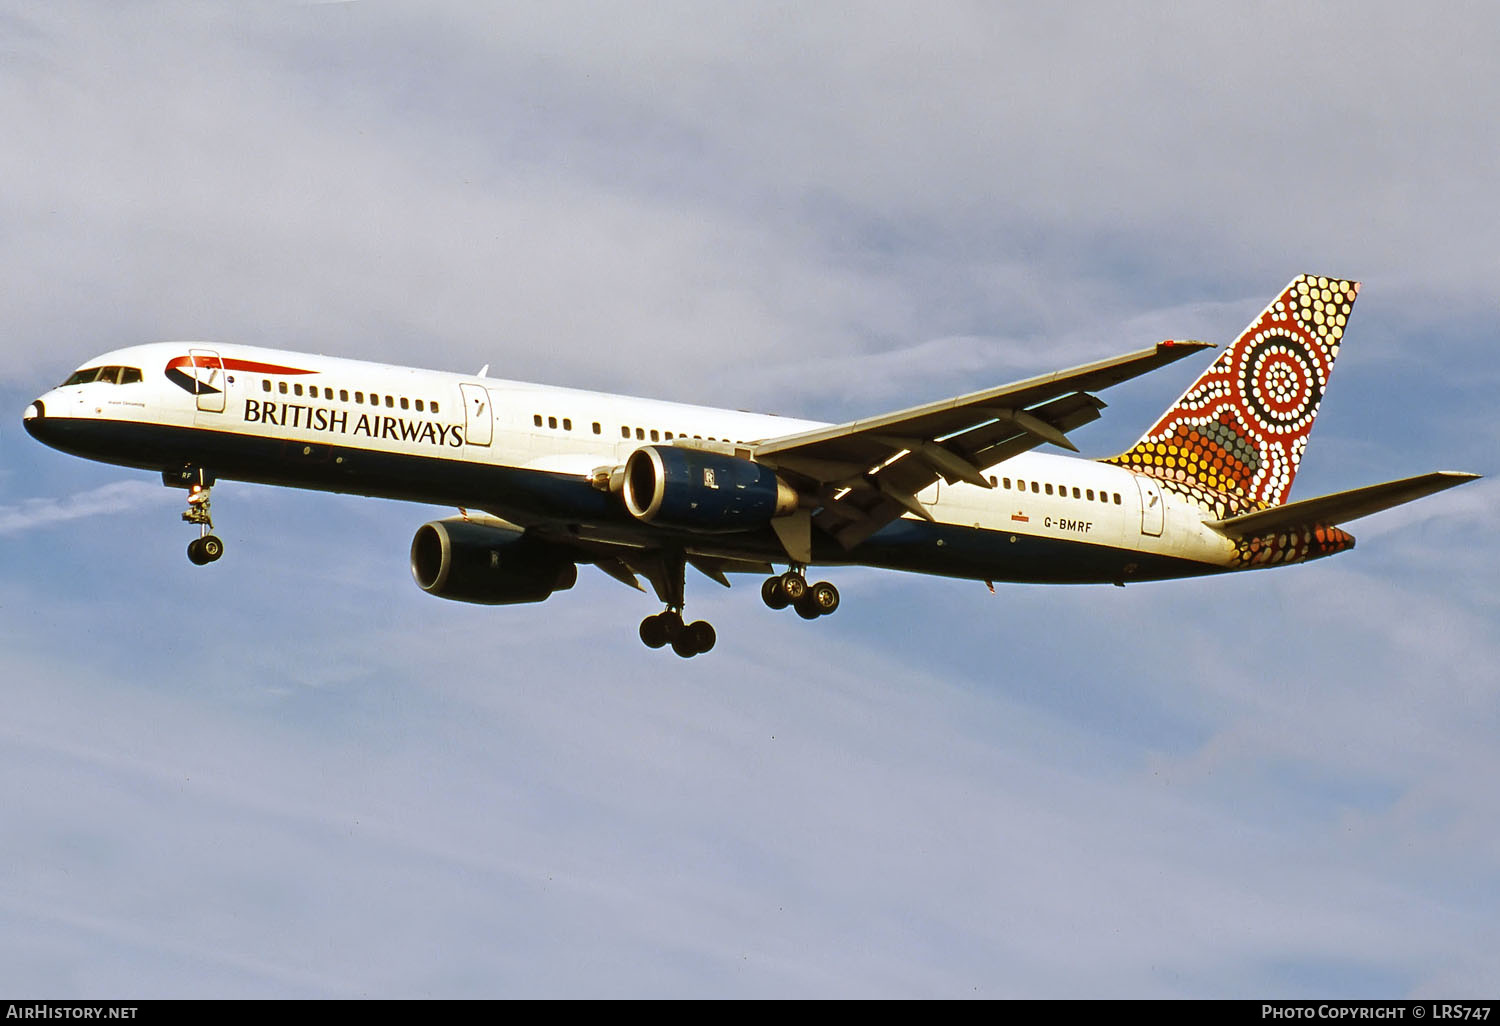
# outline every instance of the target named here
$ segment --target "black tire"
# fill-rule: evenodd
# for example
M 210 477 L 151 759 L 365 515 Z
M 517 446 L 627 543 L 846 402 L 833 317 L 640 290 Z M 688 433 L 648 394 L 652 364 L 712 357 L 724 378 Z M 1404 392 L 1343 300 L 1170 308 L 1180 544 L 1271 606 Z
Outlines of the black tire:
M 685 631 L 678 634 L 671 642 L 671 647 L 676 654 L 683 658 L 690 658 L 698 654 L 698 649 L 694 646 L 689 632 Z
M 684 634 L 689 640 L 697 653 L 705 653 L 713 649 L 716 643 L 716 631 L 708 621 L 698 620 L 684 627 Z
M 200 538 L 200 551 L 204 557 L 206 562 L 214 562 L 222 557 L 224 549 L 223 541 L 213 535 L 208 535 Z
M 682 634 L 684 627 L 680 612 L 668 609 L 657 616 L 663 625 L 666 637 L 669 642 L 674 641 Z
M 804 577 L 793 571 L 788 571 L 779 578 L 780 589 L 789 603 L 795 605 L 802 597 L 806 593 L 807 585 Z
M 812 597 L 812 601 L 818 610 L 819 615 L 829 615 L 838 609 L 840 602 L 839 591 L 829 582 L 819 582 L 811 588 L 809 593 Z
M 205 556 L 203 551 L 202 538 L 198 538 L 190 542 L 187 548 L 187 554 L 191 563 L 200 566 L 204 565 L 211 560 Z
M 764 581 L 761 590 L 761 596 L 765 604 L 774 611 L 786 608 L 790 603 L 781 586 L 781 579 L 777 577 L 770 577 Z
M 821 613 L 816 603 L 814 593 L 809 590 L 793 605 L 799 616 L 806 620 L 812 620 L 818 618 Z
M 661 615 L 653 615 L 642 620 L 639 629 L 639 635 L 643 643 L 652 649 L 658 649 L 666 645 L 669 640 L 667 636 L 665 626 L 662 622 Z

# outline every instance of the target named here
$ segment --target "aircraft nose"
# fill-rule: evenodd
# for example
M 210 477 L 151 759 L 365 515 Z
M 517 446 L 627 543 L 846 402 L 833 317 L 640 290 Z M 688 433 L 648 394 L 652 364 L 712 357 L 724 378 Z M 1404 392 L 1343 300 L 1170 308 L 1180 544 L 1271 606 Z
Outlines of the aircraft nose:
M 45 408 L 42 400 L 38 399 L 29 404 L 23 415 L 23 423 L 28 433 L 35 438 L 41 439 L 39 432 L 42 422 L 45 418 Z

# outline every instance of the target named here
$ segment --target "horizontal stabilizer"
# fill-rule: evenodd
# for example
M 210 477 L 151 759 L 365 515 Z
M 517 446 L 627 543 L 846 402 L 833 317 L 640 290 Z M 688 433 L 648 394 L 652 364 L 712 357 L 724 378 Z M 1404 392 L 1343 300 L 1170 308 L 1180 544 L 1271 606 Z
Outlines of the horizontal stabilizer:
M 1207 525 L 1232 538 L 1264 535 L 1297 527 L 1340 524 L 1418 499 L 1476 479 L 1481 475 L 1451 471 L 1439 471 L 1404 479 L 1340 492 L 1223 519 L 1207 521 Z

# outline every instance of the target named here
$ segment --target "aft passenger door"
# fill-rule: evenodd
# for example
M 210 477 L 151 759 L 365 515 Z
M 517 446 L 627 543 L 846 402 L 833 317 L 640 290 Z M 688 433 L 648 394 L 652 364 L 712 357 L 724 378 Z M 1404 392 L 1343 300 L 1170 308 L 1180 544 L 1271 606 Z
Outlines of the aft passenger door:
M 1162 494 L 1156 480 L 1139 474 L 1134 475 L 1141 501 L 1141 532 L 1145 535 L 1158 537 L 1162 534 L 1164 523 L 1164 506 Z
M 488 446 L 492 443 L 494 417 L 489 394 L 486 388 L 478 384 L 462 383 L 460 387 L 464 399 L 465 413 L 465 440 L 469 445 Z

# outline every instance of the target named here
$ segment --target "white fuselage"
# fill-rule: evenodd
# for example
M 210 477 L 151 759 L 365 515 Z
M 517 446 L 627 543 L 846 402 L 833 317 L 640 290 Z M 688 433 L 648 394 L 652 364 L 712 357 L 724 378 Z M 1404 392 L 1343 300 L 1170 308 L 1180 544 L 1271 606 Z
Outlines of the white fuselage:
M 164 470 L 175 460 L 207 463 L 221 476 L 481 508 L 518 525 L 567 524 L 580 537 L 607 540 L 649 538 L 650 527 L 631 520 L 617 497 L 583 489 L 597 472 L 619 466 L 642 445 L 711 442 L 748 456 L 750 443 L 818 428 L 818 422 L 253 347 L 180 342 L 143 345 L 104 354 L 84 366 L 140 369 L 127 383 L 96 381 L 60 386 L 36 401 L 42 418 L 27 418 L 32 433 L 58 448 L 115 463 Z M 996 487 L 940 483 L 918 494 L 936 524 L 904 516 L 900 558 L 884 558 L 880 534 L 841 557 L 820 555 L 816 562 L 865 563 L 982 579 L 1121 581 L 1121 558 L 1177 564 L 1177 572 L 1148 572 L 1146 577 L 1215 572 L 1228 567 L 1233 543 L 1204 525 L 1204 512 L 1165 493 L 1152 479 L 1092 460 L 1031 452 L 1015 456 L 985 473 Z M 1018 573 L 1007 575 L 1007 552 L 1044 540 L 1102 554 L 1098 572 L 1081 573 L 1086 554 L 1053 578 L 1039 549 Z M 964 559 L 937 551 L 955 541 L 933 527 L 965 530 Z M 714 537 L 698 547 L 736 551 L 734 538 Z M 513 471 L 485 486 L 475 473 Z M 475 482 L 460 489 L 442 483 L 461 478 Z

